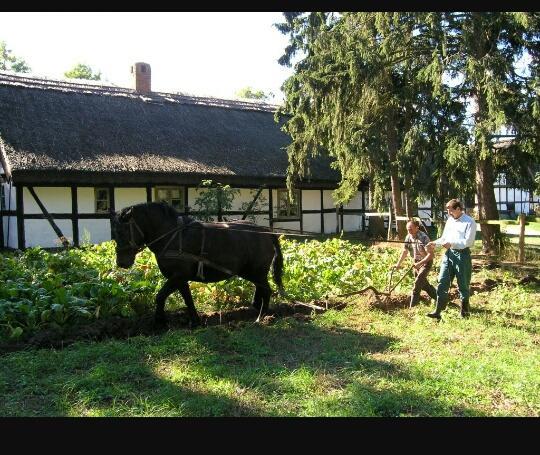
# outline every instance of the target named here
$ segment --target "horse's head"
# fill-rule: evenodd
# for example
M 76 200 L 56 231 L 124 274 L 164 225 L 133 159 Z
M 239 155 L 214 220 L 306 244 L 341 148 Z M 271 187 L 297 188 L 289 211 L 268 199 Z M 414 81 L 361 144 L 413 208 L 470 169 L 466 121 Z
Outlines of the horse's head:
M 128 207 L 119 212 L 112 218 L 111 223 L 112 238 L 116 243 L 117 267 L 128 268 L 132 266 L 135 260 L 136 254 L 144 248 L 144 235 L 134 218 L 134 207 Z

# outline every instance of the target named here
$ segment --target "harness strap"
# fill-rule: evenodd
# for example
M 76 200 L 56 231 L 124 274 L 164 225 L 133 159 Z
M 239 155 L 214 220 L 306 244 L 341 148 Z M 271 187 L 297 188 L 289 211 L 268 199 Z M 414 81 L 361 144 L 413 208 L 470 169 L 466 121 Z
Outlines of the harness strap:
M 207 253 L 204 249 L 205 248 L 206 230 L 204 226 L 201 226 L 201 250 L 200 255 L 193 254 L 183 251 L 182 233 L 184 229 L 196 222 L 192 222 L 184 225 L 183 220 L 180 216 L 177 221 L 178 226 L 163 234 L 150 242 L 137 245 L 134 240 L 134 229 L 136 229 L 144 240 L 144 233 L 132 217 L 128 222 L 130 229 L 130 235 L 129 248 L 133 248 L 140 251 L 145 247 L 155 243 L 168 235 L 172 235 L 162 250 L 160 254 L 155 256 L 162 256 L 172 258 L 184 258 L 193 260 L 198 262 L 198 269 L 197 276 L 204 281 L 203 269 L 204 265 L 220 271 L 232 277 L 237 275 L 236 273 L 227 268 L 206 259 Z M 179 247 L 178 251 L 168 250 L 167 249 L 178 234 Z M 256 283 L 258 286 L 266 287 Z
M 206 231 L 203 225 L 201 232 L 202 239 L 201 240 L 201 250 L 200 255 L 202 259 L 207 254 L 204 250 L 205 240 L 206 234 L 205 236 Z M 204 280 L 203 268 L 203 264 L 204 264 L 202 260 L 199 260 L 198 267 L 197 275 L 199 278 Z

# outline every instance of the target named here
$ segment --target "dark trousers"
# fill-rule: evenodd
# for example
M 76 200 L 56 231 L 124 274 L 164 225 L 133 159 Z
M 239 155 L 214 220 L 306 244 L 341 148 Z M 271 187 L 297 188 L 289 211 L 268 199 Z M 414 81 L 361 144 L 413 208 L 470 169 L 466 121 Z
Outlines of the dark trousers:
M 472 262 L 469 248 L 462 250 L 458 250 L 448 249 L 442 258 L 437 290 L 437 309 L 441 310 L 445 308 L 448 302 L 448 291 L 454 278 L 456 278 L 461 301 L 468 303 L 470 292 L 470 283 L 472 275 Z
M 412 292 L 412 297 L 416 302 L 419 297 L 422 290 L 426 291 L 430 298 L 435 299 L 437 298 L 437 292 L 434 286 L 430 284 L 427 278 L 431 269 L 433 265 L 433 261 L 430 261 L 418 270 L 415 267 L 414 270 L 415 280 Z

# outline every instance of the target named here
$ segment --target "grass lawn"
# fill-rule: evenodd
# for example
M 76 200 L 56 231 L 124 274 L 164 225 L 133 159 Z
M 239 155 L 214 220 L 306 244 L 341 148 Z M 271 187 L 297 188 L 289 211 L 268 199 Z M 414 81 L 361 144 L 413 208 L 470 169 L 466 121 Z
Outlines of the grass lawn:
M 377 304 L 369 295 L 348 298 L 346 308 L 313 315 L 268 319 L 262 324 L 245 322 L 188 330 L 172 330 L 160 335 L 99 342 L 79 342 L 61 350 L 43 349 L 14 352 L 0 356 L 0 416 L 540 416 L 540 286 L 534 283 L 518 285 L 518 280 L 529 273 L 538 274 L 538 264 L 529 264 L 527 269 L 507 267 L 475 270 L 472 283 L 480 285 L 490 279 L 497 284 L 490 290 L 482 289 L 471 296 L 472 317 L 466 320 L 460 319 L 458 306 L 450 305 L 439 324 L 424 315 L 434 306 L 426 301 L 409 310 L 404 304 L 405 296 L 388 307 Z

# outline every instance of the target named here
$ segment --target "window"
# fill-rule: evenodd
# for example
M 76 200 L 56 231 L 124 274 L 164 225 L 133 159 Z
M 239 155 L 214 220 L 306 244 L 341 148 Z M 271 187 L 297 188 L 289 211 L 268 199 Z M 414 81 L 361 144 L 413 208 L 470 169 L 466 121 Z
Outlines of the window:
M 277 218 L 299 218 L 300 210 L 299 211 L 300 191 L 298 190 L 294 190 L 293 195 L 293 202 L 289 201 L 288 192 L 286 189 L 277 189 Z
M 110 210 L 110 194 L 108 188 L 95 188 L 95 213 L 108 213 Z
M 6 209 L 5 196 L 5 189 L 4 185 L 0 183 L 0 210 L 4 210 Z
M 184 211 L 184 189 L 181 187 L 156 187 L 155 190 L 155 199 L 157 202 L 162 201 L 166 202 L 174 208 L 179 211 Z

